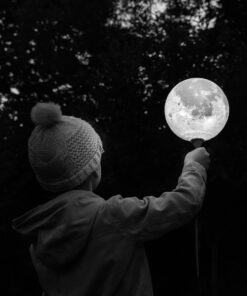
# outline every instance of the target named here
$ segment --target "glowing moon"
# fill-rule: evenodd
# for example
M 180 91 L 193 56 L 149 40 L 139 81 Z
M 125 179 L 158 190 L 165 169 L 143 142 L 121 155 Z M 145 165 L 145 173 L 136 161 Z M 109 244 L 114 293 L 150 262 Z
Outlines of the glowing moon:
M 179 83 L 172 89 L 167 98 L 165 105 L 165 115 L 167 123 L 173 132 L 182 139 L 190 141 L 193 139 L 200 138 L 204 140 L 208 140 L 216 136 L 224 128 L 229 116 L 229 106 L 228 101 L 224 93 L 220 87 L 211 81 L 203 78 L 190 78 L 192 79 L 187 79 Z

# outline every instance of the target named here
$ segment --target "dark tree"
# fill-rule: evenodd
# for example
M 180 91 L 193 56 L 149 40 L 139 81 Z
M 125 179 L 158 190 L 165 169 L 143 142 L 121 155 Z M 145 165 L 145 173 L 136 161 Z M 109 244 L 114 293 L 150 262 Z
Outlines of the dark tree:
M 149 194 L 158 195 L 165 190 L 173 190 L 181 170 L 185 153 L 192 149 L 191 145 L 175 137 L 166 125 L 163 111 L 165 99 L 173 86 L 182 80 L 191 77 L 203 77 L 213 81 L 224 89 L 230 104 L 230 118 L 224 131 L 216 138 L 205 144 L 211 153 L 212 163 L 209 173 L 207 197 L 200 218 L 202 223 L 201 236 L 201 281 L 206 295 L 223 295 L 230 291 L 235 295 L 245 295 L 247 288 L 245 270 L 247 258 L 243 237 L 245 233 L 245 198 L 243 194 L 247 177 L 245 102 L 247 67 L 246 17 L 247 7 L 246 1 L 194 0 L 159 1 L 59 0 L 13 0 L 0 2 L 0 161 L 0 199 L 1 215 L 0 232 L 2 237 L 4 278 L 3 283 L 7 286 L 5 295 L 22 295 L 39 293 L 39 286 L 28 256 L 28 245 L 13 233 L 10 225 L 11 219 L 45 200 L 47 194 L 40 189 L 29 166 L 27 155 L 27 140 L 33 127 L 30 118 L 30 109 L 37 101 L 54 101 L 61 105 L 64 113 L 79 116 L 91 122 L 101 134 L 106 152 L 103 158 L 103 179 L 98 193 L 107 198 L 116 193 L 125 195 L 142 197 Z M 155 295 L 196 295 L 196 285 L 193 242 L 193 222 L 163 238 L 147 244 L 154 285 Z

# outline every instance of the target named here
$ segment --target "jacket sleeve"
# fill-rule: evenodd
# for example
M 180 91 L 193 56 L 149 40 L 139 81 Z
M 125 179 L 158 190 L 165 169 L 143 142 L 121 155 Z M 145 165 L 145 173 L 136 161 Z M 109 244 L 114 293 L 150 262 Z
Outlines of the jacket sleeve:
M 120 195 L 114 196 L 108 200 L 106 205 L 107 211 L 111 217 L 111 221 L 117 229 L 126 235 L 132 236 L 136 240 L 147 241 L 161 236 L 167 232 L 180 226 L 186 223 L 198 213 L 202 205 L 205 193 L 207 175 L 205 168 L 196 162 L 190 162 L 184 166 L 176 188 L 172 191 L 162 193 L 159 197 L 147 196 L 142 199 L 139 199 L 135 197 L 128 197 L 124 198 Z

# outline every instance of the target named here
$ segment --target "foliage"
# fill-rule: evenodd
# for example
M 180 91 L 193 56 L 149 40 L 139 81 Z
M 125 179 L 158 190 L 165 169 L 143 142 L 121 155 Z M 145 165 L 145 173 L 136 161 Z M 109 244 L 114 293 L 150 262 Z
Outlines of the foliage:
M 209 179 L 209 195 L 203 214 L 205 221 L 207 243 L 225 234 L 222 230 L 227 222 L 226 217 L 233 214 L 231 196 L 236 188 L 244 185 L 246 173 L 239 163 L 246 164 L 246 144 L 243 140 L 246 128 L 245 116 L 246 60 L 246 28 L 245 23 L 247 7 L 245 1 L 187 0 L 161 1 L 55 0 L 14 0 L 1 2 L 0 7 L 0 148 L 0 160 L 1 206 L 5 213 L 2 218 L 3 234 L 8 232 L 10 219 L 24 210 L 42 201 L 43 192 L 39 189 L 28 164 L 26 146 L 27 139 L 33 127 L 29 117 L 31 107 L 38 101 L 54 101 L 60 103 L 64 113 L 80 116 L 89 121 L 99 130 L 104 142 L 106 152 L 103 159 L 104 172 L 102 186 L 98 191 L 106 197 L 119 192 L 125 195 L 137 195 L 158 194 L 165 190 L 171 190 L 175 185 L 182 166 L 183 155 L 190 149 L 190 145 L 180 141 L 166 128 L 163 111 L 164 101 L 172 87 L 185 78 L 198 76 L 213 80 L 223 88 L 228 97 L 231 109 L 230 120 L 224 132 L 209 144 L 209 148 L 215 153 Z M 222 214 L 220 221 L 216 220 L 220 209 Z

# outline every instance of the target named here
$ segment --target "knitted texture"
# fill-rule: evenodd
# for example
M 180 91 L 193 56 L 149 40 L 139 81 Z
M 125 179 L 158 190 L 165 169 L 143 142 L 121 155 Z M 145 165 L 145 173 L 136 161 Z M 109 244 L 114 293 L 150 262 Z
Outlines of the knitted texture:
M 101 139 L 91 125 L 85 121 L 75 117 L 67 116 L 61 116 L 61 120 L 49 126 L 45 125 L 37 125 L 30 136 L 28 143 L 29 160 L 37 179 L 42 187 L 47 190 L 53 192 L 61 192 L 73 189 L 81 184 L 87 179 L 89 175 L 99 167 L 103 150 Z

